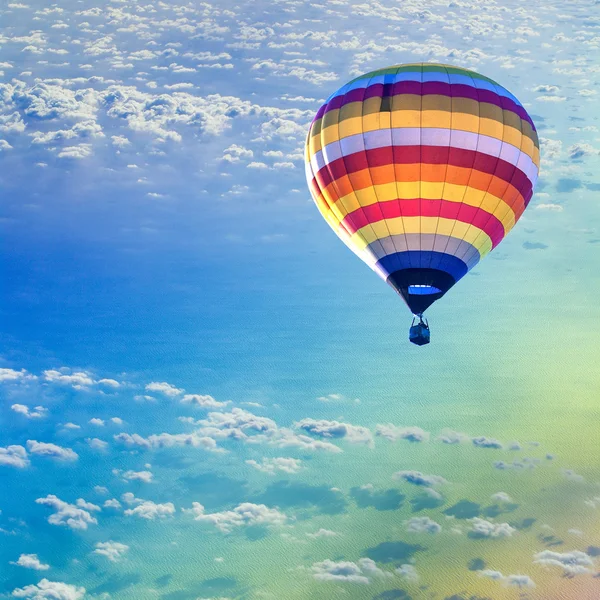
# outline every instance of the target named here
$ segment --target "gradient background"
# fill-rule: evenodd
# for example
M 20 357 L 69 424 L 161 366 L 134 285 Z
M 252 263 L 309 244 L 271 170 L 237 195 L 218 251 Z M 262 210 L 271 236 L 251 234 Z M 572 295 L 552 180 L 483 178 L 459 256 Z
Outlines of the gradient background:
M 0 597 L 146 599 L 363 599 L 593 599 L 600 596 L 600 368 L 600 253 L 598 81 L 600 70 L 600 17 L 595 3 L 385 2 L 307 4 L 294 2 L 145 4 L 128 0 L 97 5 L 87 2 L 9 4 L 2 7 L 0 109 L 0 315 L 1 329 L 0 448 L 36 440 L 74 450 L 76 461 L 30 454 L 28 466 L 0 465 Z M 388 64 L 431 60 L 473 68 L 498 81 L 521 100 L 537 124 L 542 143 L 541 179 L 529 209 L 505 241 L 428 312 L 433 343 L 421 349 L 407 343 L 410 315 L 403 302 L 334 236 L 312 203 L 304 180 L 302 147 L 309 122 L 323 99 L 352 76 Z M 188 447 L 144 450 L 123 445 L 114 435 L 191 432 L 195 427 L 177 418 L 206 419 L 209 411 L 182 403 L 183 394 L 146 391 L 149 382 L 167 382 L 178 389 L 232 403 L 216 412 L 241 408 L 288 428 L 308 417 L 368 428 L 366 443 L 357 443 L 350 428 L 313 439 L 335 443 L 343 452 L 320 451 L 217 438 L 221 453 Z M 210 513 L 229 511 L 244 501 L 275 508 L 288 517 L 285 525 L 238 527 L 228 534 L 181 511 L 200 501 Z M 103 508 L 85 531 L 47 523 L 51 510 L 34 502 L 50 493 L 72 504 L 80 497 Z M 315 565 L 325 560 L 356 562 L 370 556 L 386 574 L 368 575 L 369 583 L 315 579 Z M 101 505 L 128 492 L 157 503 L 173 502 L 175 513 L 165 519 L 144 520 Z M 391 477 L 403 469 L 445 477 L 438 505 L 423 509 L 424 489 Z M 571 577 L 567 568 L 534 562 L 544 550 L 587 553 L 587 568 Z M 264 474 L 244 461 L 289 456 L 303 461 L 299 473 Z M 378 423 L 430 431 L 424 442 L 389 441 L 373 434 Z M 469 535 L 476 514 L 493 523 L 509 523 L 515 530 L 509 537 L 476 539 Z M 112 540 L 130 547 L 116 563 L 92 552 L 97 543 Z M 410 533 L 405 522 L 424 515 L 442 525 L 439 534 Z M 10 564 L 34 552 L 50 569 L 38 571 Z M 126 481 L 112 469 L 153 472 L 153 482 Z M 465 433 L 464 442 L 450 446 L 436 439 L 444 428 Z M 67 584 L 57 597 L 35 587 L 43 579 Z M 469 439 L 478 435 L 501 441 L 503 448 L 477 448 Z M 518 588 L 505 579 L 512 574 L 528 575 L 537 587 Z M 507 492 L 515 505 L 489 510 L 496 492 Z M 15 404 L 48 409 L 40 419 L 13 410 Z M 443 513 L 464 499 L 474 504 L 459 518 Z M 404 563 L 415 566 L 417 582 L 394 571 Z M 77 387 L 68 375 L 85 372 L 90 383 Z M 502 572 L 505 582 L 481 575 L 485 569 Z M 58 382 L 44 372 L 54 368 L 67 376 Z M 106 441 L 104 451 L 89 446 L 91 437 Z M 323 527 L 336 535 L 309 537 Z M 496 461 L 523 466 L 495 469 Z

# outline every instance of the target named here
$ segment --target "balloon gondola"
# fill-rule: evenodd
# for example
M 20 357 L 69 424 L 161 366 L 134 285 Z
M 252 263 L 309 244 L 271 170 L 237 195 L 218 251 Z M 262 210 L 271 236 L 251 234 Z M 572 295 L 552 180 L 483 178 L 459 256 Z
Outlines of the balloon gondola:
M 498 83 L 471 70 L 446 65 L 419 63 L 383 68 L 358 77 L 332 94 L 317 112 L 308 132 L 305 155 L 306 174 L 311 194 L 321 214 L 344 243 L 396 291 L 419 320 L 420 336 L 409 334 L 409 339 L 420 346 L 429 342 L 429 328 L 422 314 L 444 295 L 507 235 L 530 202 L 539 171 L 539 143 L 534 123 L 518 99 Z

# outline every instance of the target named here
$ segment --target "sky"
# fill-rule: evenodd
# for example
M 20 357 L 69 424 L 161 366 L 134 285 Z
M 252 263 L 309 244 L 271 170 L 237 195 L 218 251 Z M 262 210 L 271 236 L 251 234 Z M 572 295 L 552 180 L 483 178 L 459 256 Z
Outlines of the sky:
M 600 204 L 600 124 L 597 111 L 600 74 L 600 6 L 597 2 L 387 1 L 156 2 L 67 0 L 57 3 L 5 2 L 0 11 L 0 597 L 39 600 L 338 600 L 593 600 L 600 596 L 600 348 Z M 433 343 L 418 349 L 406 339 L 411 316 L 403 301 L 338 240 L 310 199 L 304 173 L 304 143 L 311 119 L 327 97 L 353 77 L 377 68 L 408 62 L 438 62 L 474 69 L 516 94 L 536 123 L 541 143 L 541 176 L 531 205 L 501 245 L 428 311 Z

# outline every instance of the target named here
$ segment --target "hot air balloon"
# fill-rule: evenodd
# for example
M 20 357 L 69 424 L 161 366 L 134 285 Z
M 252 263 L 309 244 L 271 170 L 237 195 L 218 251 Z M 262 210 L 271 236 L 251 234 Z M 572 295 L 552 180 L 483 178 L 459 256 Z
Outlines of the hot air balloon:
M 423 314 L 499 243 L 513 227 L 531 200 L 539 169 L 539 144 L 535 125 L 519 101 L 501 85 L 473 71 L 442 64 L 420 63 L 399 65 L 367 73 L 346 84 L 329 97 L 317 113 L 308 132 L 305 153 L 306 176 L 313 199 L 324 218 L 342 241 L 402 297 L 414 316 L 408 339 L 419 346 L 430 342 L 429 326 Z

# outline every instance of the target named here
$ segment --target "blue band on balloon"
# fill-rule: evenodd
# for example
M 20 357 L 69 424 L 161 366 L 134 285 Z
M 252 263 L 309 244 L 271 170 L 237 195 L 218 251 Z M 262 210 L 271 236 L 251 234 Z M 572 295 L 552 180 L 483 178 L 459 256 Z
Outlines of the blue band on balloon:
M 430 268 L 430 265 L 434 264 L 436 269 L 443 271 L 451 275 L 455 282 L 462 278 L 468 272 L 468 268 L 465 262 L 453 255 L 432 251 L 405 251 L 388 255 L 379 260 L 376 264 L 389 273 L 402 269 L 417 268 Z

